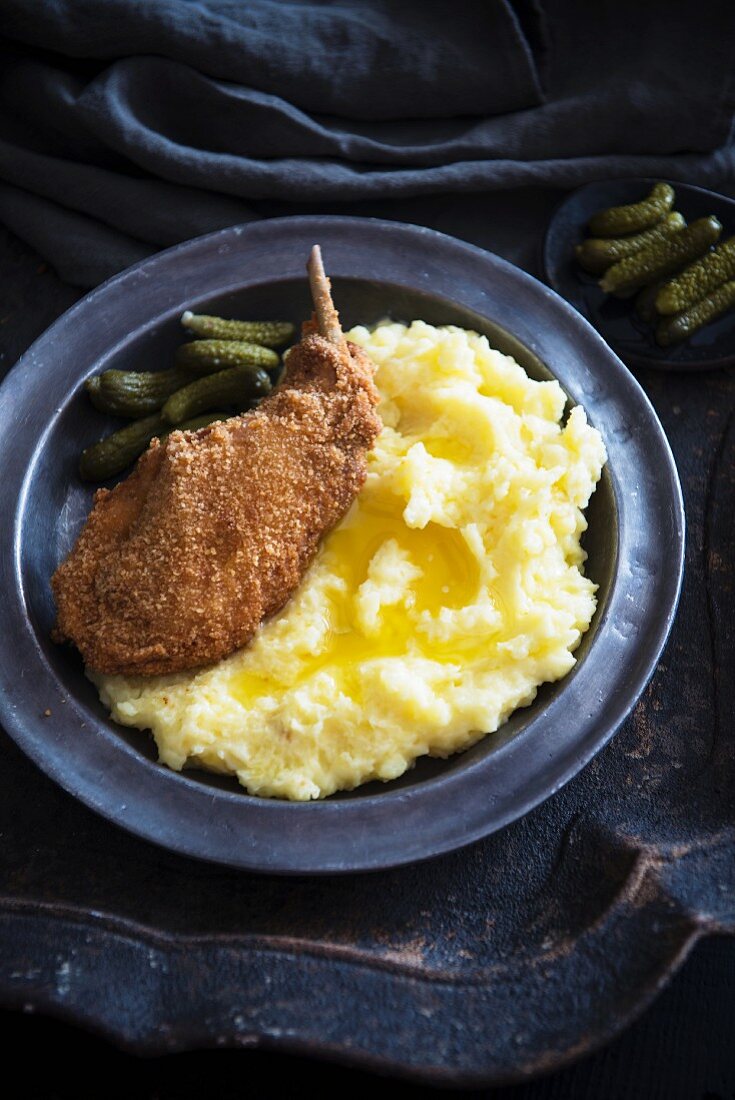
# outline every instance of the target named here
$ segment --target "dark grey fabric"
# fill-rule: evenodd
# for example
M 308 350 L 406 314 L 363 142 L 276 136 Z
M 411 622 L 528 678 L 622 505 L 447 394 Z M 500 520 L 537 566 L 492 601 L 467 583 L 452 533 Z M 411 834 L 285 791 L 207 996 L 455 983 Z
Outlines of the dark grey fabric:
M 89 286 L 147 252 L 234 222 L 309 208 L 339 212 L 385 207 L 406 197 L 572 186 L 611 175 L 655 175 L 729 190 L 735 181 L 735 147 L 732 142 L 735 84 L 731 55 L 735 32 L 735 4 L 718 0 L 640 4 L 639 0 L 440 0 L 346 0 L 317 3 L 228 0 L 0 0 L 5 46 L 0 78 L 0 218 L 42 252 L 71 282 Z
M 540 100 L 534 64 L 514 10 L 508 0 L 350 0 L 315 2 L 272 0 L 63 0 L 3 0 L 3 31 L 10 37 L 73 57 L 112 59 L 136 57 L 167 58 L 203 74 L 286 99 L 298 109 L 353 119 L 384 119 L 492 114 L 528 106 Z

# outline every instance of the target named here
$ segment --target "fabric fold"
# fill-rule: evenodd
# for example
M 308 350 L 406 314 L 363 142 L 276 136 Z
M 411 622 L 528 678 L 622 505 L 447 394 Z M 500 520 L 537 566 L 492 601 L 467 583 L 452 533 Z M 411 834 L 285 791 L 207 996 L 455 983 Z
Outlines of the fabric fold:
M 98 222 L 41 198 L 0 182 L 0 221 L 51 262 L 61 279 L 75 286 L 91 287 L 151 254 L 151 248 Z
M 539 103 L 542 96 L 533 57 L 516 14 L 508 0 L 455 0 L 451 3 L 410 0 L 347 0 L 318 3 L 265 0 L 217 0 L 193 4 L 187 0 L 79 0 L 4 0 L 3 31 L 8 37 L 72 57 L 108 60 L 124 56 L 153 55 L 182 62 L 205 74 L 279 95 L 303 109 L 359 119 L 384 119 L 412 117 L 495 114 Z
M 97 271 L 110 273 L 109 255 L 123 256 L 119 241 L 127 236 L 132 253 L 169 245 L 201 233 L 275 212 L 346 212 L 350 204 L 381 204 L 382 216 L 390 216 L 389 205 L 411 197 L 573 187 L 607 177 L 654 176 L 694 183 L 731 193 L 735 185 L 735 74 L 730 57 L 735 31 L 735 4 L 712 0 L 707 15 L 717 33 L 701 35 L 701 10 L 690 0 L 672 9 L 668 0 L 591 5 L 582 0 L 468 0 L 428 4 L 421 0 L 293 0 L 289 3 L 169 0 L 48 0 L 5 0 L 3 30 L 7 34 L 0 71 L 0 177 L 13 191 L 4 204 L 6 222 L 49 257 L 56 252 L 65 215 L 92 248 L 95 224 L 100 227 Z M 66 276 L 85 286 L 93 277 L 89 250 L 78 270 L 65 259 Z
M 96 220 L 122 233 L 161 248 L 232 224 L 248 222 L 259 217 L 246 204 L 226 197 L 149 178 L 137 178 L 94 166 L 29 151 L 0 139 L 0 178 L 20 189 Z

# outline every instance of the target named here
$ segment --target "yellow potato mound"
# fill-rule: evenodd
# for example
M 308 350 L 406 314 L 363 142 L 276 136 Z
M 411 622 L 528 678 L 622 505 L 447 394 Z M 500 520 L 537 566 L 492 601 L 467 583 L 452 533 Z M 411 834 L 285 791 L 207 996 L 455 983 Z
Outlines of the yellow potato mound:
M 250 646 L 205 671 L 152 678 L 94 677 L 102 698 L 117 722 L 153 731 L 162 762 L 175 769 L 193 765 L 235 774 L 250 793 L 297 800 L 314 799 L 376 779 L 399 777 L 422 754 L 445 756 L 466 748 L 499 726 L 515 708 L 531 703 L 540 684 L 562 678 L 574 664 L 572 653 L 594 614 L 596 585 L 584 575 L 580 536 L 587 526 L 583 513 L 606 460 L 602 439 L 577 406 L 561 427 L 566 397 L 557 382 L 533 382 L 513 359 L 491 349 L 485 337 L 453 327 L 437 328 L 418 322 L 353 329 L 348 338 L 363 346 L 376 364 L 384 428 L 371 454 L 366 485 L 341 524 L 330 534 L 296 594 L 282 612 L 264 625 Z

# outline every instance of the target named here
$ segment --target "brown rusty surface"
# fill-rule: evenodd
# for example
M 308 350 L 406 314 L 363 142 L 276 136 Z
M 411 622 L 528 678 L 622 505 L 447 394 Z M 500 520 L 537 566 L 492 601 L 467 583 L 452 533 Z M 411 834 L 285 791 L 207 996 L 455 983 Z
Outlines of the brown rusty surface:
M 573 781 L 541 807 L 503 832 L 464 850 L 415 867 L 346 878 L 284 879 L 253 876 L 188 861 L 137 841 L 87 810 L 51 783 L 2 734 L 0 782 L 0 999 L 6 1006 L 30 1005 L 98 1029 L 131 1049 L 158 1051 L 198 1045 L 280 1046 L 445 1082 L 519 1080 L 568 1061 L 604 1042 L 649 1002 L 698 936 L 715 930 L 735 931 L 735 814 L 733 521 L 735 506 L 735 376 L 721 372 L 692 377 L 651 373 L 639 375 L 668 432 L 682 477 L 689 524 L 686 573 L 680 613 L 662 662 L 638 707 L 611 744 Z M 77 297 L 20 244 L 5 237 L 0 244 L 0 364 L 6 370 L 35 337 Z

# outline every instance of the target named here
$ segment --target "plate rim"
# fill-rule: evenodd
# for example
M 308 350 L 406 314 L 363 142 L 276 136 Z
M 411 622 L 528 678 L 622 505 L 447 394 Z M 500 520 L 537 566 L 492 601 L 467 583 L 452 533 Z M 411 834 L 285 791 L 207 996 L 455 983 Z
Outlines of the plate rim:
M 674 542 L 655 626 L 646 632 L 645 645 L 631 671 L 632 683 L 601 720 L 599 715 L 581 745 L 575 742 L 574 760 L 557 769 L 551 784 L 542 778 L 511 811 L 494 812 L 484 781 L 488 769 L 493 770 L 501 752 L 513 759 L 513 746 L 527 737 L 540 720 L 557 718 L 563 691 L 520 732 L 489 758 L 478 761 L 458 774 L 442 776 L 412 787 L 346 801 L 289 803 L 198 787 L 180 775 L 148 761 L 112 734 L 107 739 L 116 741 L 112 771 L 103 772 L 102 764 L 111 762 L 109 751 L 97 759 L 94 751 L 73 757 L 80 771 L 69 770 L 67 756 L 60 761 L 53 748 L 60 738 L 54 727 L 28 699 L 18 695 L 9 675 L 8 661 L 17 678 L 17 649 L 8 654 L 8 640 L 14 631 L 6 631 L 0 647 L 0 721 L 19 747 L 61 786 L 92 809 L 136 835 L 184 855 L 247 870 L 289 874 L 331 874 L 383 869 L 432 857 L 465 846 L 523 816 L 570 780 L 609 740 L 642 693 L 653 672 L 672 625 L 681 588 L 684 545 L 684 513 L 680 483 L 671 451 L 657 416 L 638 383 L 587 320 L 554 291 L 506 261 L 474 245 L 423 227 L 377 219 L 315 215 L 272 219 L 230 227 L 182 243 L 146 259 L 107 281 L 77 302 L 48 328 L 18 361 L 0 387 L 0 461 L 12 443 L 12 433 L 6 431 L 11 398 L 28 374 L 27 370 L 64 329 L 105 298 L 147 281 L 150 267 L 164 270 L 184 255 L 215 249 L 215 256 L 236 254 L 261 239 L 283 236 L 292 243 L 318 232 L 329 247 L 330 267 L 335 277 L 350 277 L 342 268 L 351 249 L 341 239 L 368 234 L 368 248 L 379 242 L 384 253 L 404 260 L 413 249 L 424 255 L 424 270 L 442 256 L 442 270 L 452 262 L 477 270 L 477 291 L 482 299 L 483 275 L 489 286 L 495 278 L 523 292 L 557 317 L 563 345 L 578 339 L 583 349 L 605 366 L 605 377 L 590 373 L 594 407 L 612 381 L 626 393 L 651 434 L 647 440 L 664 464 L 647 490 L 657 496 L 657 506 L 667 505 L 669 526 Z M 158 833 L 161 824 L 172 825 L 160 803 L 190 806 L 192 792 L 211 803 L 239 808 L 233 823 L 249 825 L 254 803 L 262 825 L 267 819 L 272 830 L 285 815 L 292 814 L 290 824 L 305 825 L 307 819 L 296 820 L 293 814 L 322 814 L 322 829 L 328 829 L 331 816 L 340 815 L 342 828 L 354 817 L 362 835 L 362 847 L 349 853 L 348 859 L 321 858 L 304 841 L 305 828 L 297 828 L 298 853 L 292 845 L 274 856 L 244 844 L 206 819 L 197 821 L 206 827 L 198 840 Z M 451 800 L 457 784 L 470 786 L 476 799 L 484 795 L 489 805 L 470 826 L 463 817 L 439 839 L 426 837 L 418 845 L 381 851 L 369 830 L 384 805 L 399 812 L 421 818 L 439 797 Z M 21 480 L 6 477 L 0 487 L 0 506 L 13 513 L 12 540 L 6 527 L 0 547 L 0 579 L 13 579 L 16 604 L 3 612 L 13 626 L 26 630 L 24 655 L 46 664 L 28 619 L 23 598 L 20 535 L 23 516 L 23 499 L 34 467 L 31 460 Z M 148 808 L 142 822 L 132 819 L 129 805 L 140 803 L 126 796 L 129 787 L 114 785 L 133 757 L 139 777 L 147 768 L 146 791 L 152 785 L 171 796 Z M 609 622 L 615 593 L 620 582 L 620 562 L 593 646 L 578 669 L 584 669 Z M 258 278 L 198 291 L 200 299 L 266 281 Z M 621 496 L 617 470 L 610 468 L 619 515 L 632 522 L 633 515 Z M 632 438 L 630 434 L 615 441 L 607 434 L 606 442 L 619 455 Z M 75 708 L 69 699 L 60 725 L 69 732 Z M 413 268 L 405 286 L 434 292 L 431 284 L 420 286 Z M 54 420 L 46 418 L 46 427 L 35 444 L 32 455 L 36 456 Z M 444 298 L 483 312 L 476 303 L 442 294 Z M 544 352 L 524 335 L 521 340 L 544 360 Z M 590 412 L 590 398 L 580 398 Z M 579 354 L 580 370 L 584 365 L 584 355 Z M 90 738 L 87 748 L 97 741 Z M 423 247 L 428 243 L 430 257 Z M 419 276 L 428 278 L 426 269 Z

